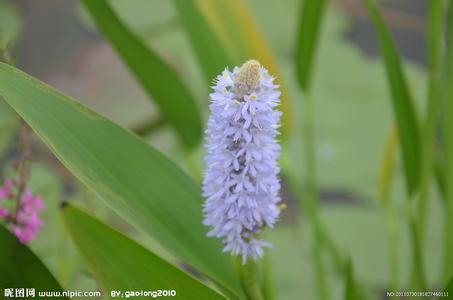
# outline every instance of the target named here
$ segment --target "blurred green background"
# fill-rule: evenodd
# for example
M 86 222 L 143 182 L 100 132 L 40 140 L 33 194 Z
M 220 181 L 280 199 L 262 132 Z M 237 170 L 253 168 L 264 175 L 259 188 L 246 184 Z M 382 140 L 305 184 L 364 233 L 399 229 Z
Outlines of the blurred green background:
M 316 135 L 321 201 L 321 218 L 341 252 L 352 258 L 357 278 L 365 288 L 370 299 L 382 299 L 389 287 L 387 216 L 379 196 L 379 174 L 386 144 L 394 125 L 384 67 L 379 59 L 377 38 L 361 1 L 336 0 L 330 2 L 325 16 L 314 69 L 312 95 L 315 105 Z M 79 2 L 70 0 L 10 1 L 0 0 L 0 25 L 20 33 L 13 53 L 18 67 L 71 96 L 85 102 L 99 112 L 128 128 L 138 129 L 148 122 L 159 118 L 159 114 L 111 47 L 98 32 Z M 156 247 L 156 243 L 133 229 L 98 201 L 65 170 L 36 137 L 32 143 L 34 164 L 31 184 L 45 197 L 49 208 L 45 213 L 46 227 L 37 240 L 31 243 L 31 247 L 66 289 L 96 289 L 96 284 L 60 223 L 57 204 L 67 200 L 77 201 L 90 208 L 105 220 L 142 243 Z M 159 0 L 109 1 L 124 22 L 143 38 L 180 74 L 195 97 L 206 119 L 209 88 L 205 83 L 181 21 L 171 2 Z M 279 299 L 315 299 L 317 293 L 313 268 L 312 250 L 314 246 L 310 225 L 300 210 L 283 174 L 283 199 L 288 205 L 277 227 L 266 234 L 275 247 L 269 253 Z M 300 130 L 302 124 L 300 99 L 302 95 L 297 85 L 293 63 L 301 0 L 246 0 L 247 4 L 278 60 L 294 106 L 295 132 L 285 149 L 301 178 L 305 169 L 301 154 L 303 147 Z M 419 111 L 423 111 L 426 93 L 425 48 L 426 0 L 393 0 L 380 2 L 404 60 L 406 74 Z M 433 193 L 430 203 L 430 214 L 425 255 L 427 278 L 430 286 L 437 286 L 441 274 L 443 225 L 441 204 Z M 163 126 L 146 137 L 152 145 L 163 152 L 191 174 L 201 174 L 204 152 L 201 145 L 189 159 L 170 128 Z M 17 121 L 15 115 L 0 100 L 0 168 L 7 173 L 8 162 L 17 155 Z M 403 221 L 399 238 L 401 242 L 400 268 L 402 286 L 409 286 L 411 254 L 408 229 Z M 405 208 L 404 181 L 401 160 L 397 155 L 395 177 L 389 199 L 396 204 L 398 216 L 403 215 Z M 332 267 L 327 272 L 332 299 L 343 299 L 344 282 Z M 161 248 L 160 255 L 171 259 L 171 255 Z M 329 267 L 332 263 L 327 255 L 324 259 Z

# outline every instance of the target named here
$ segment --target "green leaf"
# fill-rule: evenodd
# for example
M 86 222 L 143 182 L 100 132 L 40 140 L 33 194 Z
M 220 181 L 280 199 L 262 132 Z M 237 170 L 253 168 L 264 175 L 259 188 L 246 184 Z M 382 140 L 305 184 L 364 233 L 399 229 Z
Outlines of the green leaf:
M 298 35 L 298 41 L 296 57 L 297 65 L 297 76 L 302 89 L 308 92 L 312 71 L 312 67 L 316 52 L 317 43 L 319 35 L 324 9 L 326 2 L 325 0 L 304 0 L 302 6 L 300 25 Z
M 282 120 L 282 134 L 291 134 L 293 125 L 292 106 L 291 99 L 288 94 L 287 87 L 276 58 L 272 50 L 266 40 L 259 26 L 244 0 L 230 1 L 232 0 L 194 0 L 202 13 L 219 38 L 224 48 L 233 61 L 235 65 L 240 66 L 247 60 L 252 59 L 257 59 L 276 78 L 276 82 L 281 86 L 281 109 L 283 113 Z
M 440 109 L 440 93 L 442 69 L 444 23 L 444 2 L 441 0 L 429 0 L 428 5 L 427 30 L 427 54 L 429 82 L 429 87 L 427 95 L 426 109 L 424 121 L 421 128 L 421 161 L 420 188 L 418 210 L 418 225 L 420 233 L 420 241 L 424 243 L 428 210 L 426 209 L 428 204 L 430 194 L 431 182 L 431 177 L 434 167 L 434 152 L 436 140 L 437 123 Z
M 415 290 L 426 290 L 427 286 L 425 273 L 423 252 L 422 245 L 421 247 L 420 233 L 417 229 L 417 225 L 415 217 L 410 217 L 410 225 L 412 249 L 413 254 L 412 255 L 412 270 L 411 287 Z
M 443 134 L 445 149 L 445 175 L 446 197 L 446 207 L 447 215 L 446 226 L 445 247 L 444 275 L 444 279 L 447 280 L 453 277 L 453 256 L 450 254 L 453 253 L 453 118 L 451 117 L 453 112 L 453 85 L 451 84 L 453 79 L 453 2 L 449 1 L 447 12 L 447 36 L 446 38 L 447 42 L 444 74 L 443 86 L 445 98 L 445 106 L 443 118 L 444 122 Z
M 0 225 L 0 288 L 36 288 L 36 293 L 39 291 L 62 291 L 62 289 L 57 281 L 40 260 L 29 248 L 19 242 L 17 238 L 8 230 L 4 227 Z
M 119 232 L 109 226 L 90 216 L 82 210 L 71 205 L 67 205 L 62 211 L 63 219 L 70 233 L 78 248 L 90 266 L 96 277 L 100 282 L 105 291 L 118 290 L 128 291 L 133 290 L 176 290 L 179 299 L 226 299 L 199 281 L 178 268 L 170 264 Z
M 220 240 L 206 237 L 207 228 L 202 225 L 202 200 L 199 187 L 171 161 L 136 136 L 77 102 L 72 100 L 39 81 L 11 66 L 0 64 L 0 94 L 34 130 L 69 170 L 85 185 L 117 213 L 152 236 L 163 246 L 177 257 L 194 267 L 234 293 L 241 295 L 240 283 L 229 255 L 223 253 Z
M 415 110 L 411 96 L 408 89 L 397 50 L 391 36 L 390 32 L 385 23 L 375 0 L 365 0 L 369 12 L 377 32 L 381 51 L 384 59 L 387 75 L 388 84 L 389 84 L 392 96 L 393 109 L 396 120 L 403 157 L 403 162 L 405 171 L 406 183 L 409 194 L 412 194 L 417 189 L 419 184 L 420 164 L 420 141 L 418 123 Z
M 233 68 L 233 65 L 223 47 L 217 37 L 207 23 L 197 7 L 192 0 L 186 1 L 174 0 L 173 2 L 179 13 L 179 14 L 189 38 L 193 49 L 197 57 L 198 62 L 202 69 L 207 83 L 210 84 L 216 77 L 220 73 L 228 66 Z
M 451 278 L 448 282 L 443 292 L 448 293 L 449 295 L 453 294 L 453 278 Z
M 346 264 L 346 277 L 345 295 L 344 298 L 346 300 L 357 300 L 364 299 L 361 295 L 359 288 L 357 285 L 354 274 L 353 267 L 351 260 L 348 257 Z
M 202 132 L 201 118 L 200 113 L 192 96 L 189 91 L 174 71 L 123 24 L 116 15 L 105 0 L 89 0 L 83 2 L 100 29 L 136 77 L 150 97 L 152 97 L 159 107 L 162 114 L 166 121 L 175 129 L 182 141 L 186 146 L 191 148 L 196 146 L 200 140 Z

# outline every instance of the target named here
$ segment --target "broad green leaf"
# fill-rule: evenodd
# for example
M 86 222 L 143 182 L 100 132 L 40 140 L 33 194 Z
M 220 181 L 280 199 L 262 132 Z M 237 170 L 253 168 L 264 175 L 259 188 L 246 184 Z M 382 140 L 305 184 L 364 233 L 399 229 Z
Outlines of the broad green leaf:
M 194 4 L 193 0 L 186 1 L 174 0 L 173 2 L 179 13 L 179 15 L 190 40 L 192 47 L 197 57 L 198 62 L 202 69 L 207 83 L 209 84 L 227 67 L 232 67 L 232 63 L 229 58 L 225 50 L 220 42 L 205 20 L 198 7 Z
M 391 91 L 394 114 L 395 115 L 402 152 L 408 192 L 411 194 L 417 189 L 419 184 L 420 164 L 420 143 L 418 123 L 416 113 L 411 96 L 408 89 L 396 47 L 392 39 L 390 32 L 385 23 L 375 0 L 365 0 L 369 12 L 377 32 L 381 51 L 385 64 L 388 82 Z
M 36 255 L 26 246 L 20 243 L 16 237 L 8 230 L 4 227 L 0 225 L 0 285 L 2 296 L 4 288 L 35 288 L 35 292 L 37 296 L 38 291 L 62 291 L 62 289 L 54 277 Z
M 283 111 L 282 122 L 282 129 L 283 133 L 291 133 L 293 125 L 292 109 L 292 105 L 283 76 L 272 50 L 265 39 L 254 17 L 249 10 L 244 0 L 194 0 L 219 38 L 223 46 L 233 61 L 235 65 L 242 65 L 246 60 L 253 59 L 259 60 L 269 71 L 276 78 L 276 82 L 281 86 L 282 95 L 281 97 L 282 101 L 281 110 Z
M 444 241 L 446 246 L 445 251 L 444 279 L 447 280 L 453 277 L 453 256 L 450 254 L 453 253 L 453 118 L 451 117 L 453 112 L 453 85 L 451 84 L 453 79 L 453 2 L 449 1 L 447 12 L 447 38 L 447 45 L 445 63 L 445 77 L 443 81 L 445 100 L 445 109 L 443 117 L 444 123 L 443 134 L 445 149 L 445 158 L 446 162 L 445 166 L 446 204 L 447 215 L 446 228 L 445 232 L 446 234 Z
M 69 170 L 85 185 L 117 213 L 152 236 L 163 246 L 177 257 L 194 267 L 234 293 L 240 295 L 242 291 L 230 257 L 222 252 L 221 243 L 216 239 L 206 237 L 207 228 L 202 225 L 202 202 L 199 187 L 171 161 L 136 136 L 77 102 L 68 98 L 52 88 L 11 66 L 0 64 L 0 94 L 34 130 Z
M 82 210 L 71 205 L 67 205 L 63 210 L 62 214 L 64 222 L 77 246 L 106 292 L 113 290 L 125 291 L 138 290 L 176 290 L 178 299 L 226 299 L 199 281 L 178 268 L 170 264 L 119 232 L 89 215 Z
M 89 0 L 83 2 L 89 12 L 102 32 L 116 50 L 149 95 L 157 103 L 164 118 L 176 131 L 184 144 L 189 147 L 195 147 L 200 140 L 202 131 L 201 119 L 199 111 L 193 98 L 189 91 L 175 72 L 155 53 L 151 50 L 119 20 L 115 13 L 105 0 Z
M 317 43 L 321 25 L 326 0 L 303 0 L 302 9 L 298 37 L 298 42 L 296 55 L 298 79 L 302 89 L 308 92 L 312 70 L 312 66 L 315 58 Z

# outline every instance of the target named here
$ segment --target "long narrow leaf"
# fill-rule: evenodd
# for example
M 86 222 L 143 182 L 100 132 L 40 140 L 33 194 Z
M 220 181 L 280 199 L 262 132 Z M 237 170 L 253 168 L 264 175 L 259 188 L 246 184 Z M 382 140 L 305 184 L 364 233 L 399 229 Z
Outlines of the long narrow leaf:
M 173 2 L 178 11 L 193 48 L 198 60 L 199 65 L 201 66 L 207 83 L 210 84 L 215 77 L 227 66 L 232 67 L 232 63 L 222 45 L 205 20 L 198 7 L 194 4 L 193 0 L 186 1 L 174 0 Z
M 385 64 L 388 82 L 391 92 L 394 113 L 396 120 L 402 151 L 407 188 L 410 195 L 417 189 L 419 184 L 420 164 L 420 144 L 419 131 L 416 114 L 413 102 L 407 86 L 396 47 L 392 39 L 390 32 L 385 23 L 375 0 L 365 0 L 367 5 L 368 10 L 377 32 L 381 51 Z
M 83 2 L 94 19 L 99 28 L 110 42 L 149 95 L 157 103 L 164 118 L 176 131 L 184 144 L 189 147 L 193 147 L 197 145 L 200 140 L 202 131 L 201 120 L 200 114 L 192 96 L 181 80 L 171 68 L 152 51 L 122 23 L 105 0 L 87 0 Z
M 232 59 L 235 65 L 242 65 L 247 59 L 257 59 L 268 69 L 272 75 L 276 77 L 276 82 L 281 86 L 282 96 L 281 110 L 283 111 L 282 122 L 282 130 L 283 134 L 290 134 L 293 126 L 292 105 L 287 89 L 285 81 L 273 52 L 263 35 L 254 17 L 250 11 L 244 0 L 192 0 L 195 1 L 203 14 L 209 22 L 228 54 Z
M 435 137 L 437 128 L 436 128 L 440 106 L 440 101 L 442 66 L 443 51 L 444 13 L 444 2 L 441 0 L 430 0 L 428 4 L 428 18 L 427 31 L 429 78 L 429 85 L 427 99 L 426 114 L 421 131 L 422 145 L 421 173 L 420 178 L 420 192 L 418 214 L 418 225 L 420 233 L 420 239 L 423 245 L 425 239 L 426 227 L 428 212 L 428 205 L 431 183 L 431 175 L 433 174 Z
M 447 13 L 447 45 L 445 67 L 445 78 L 443 81 L 445 93 L 445 112 L 443 116 L 444 124 L 444 141 L 445 147 L 446 171 L 445 175 L 446 181 L 446 206 L 447 210 L 446 219 L 447 227 L 445 231 L 446 232 L 445 241 L 446 246 L 445 251 L 445 260 L 444 264 L 445 268 L 444 273 L 444 279 L 449 281 L 453 276 L 453 256 L 451 255 L 453 252 L 453 117 L 453 87 L 452 83 L 453 77 L 453 2 L 449 1 Z
M 0 225 L 0 285 L 2 296 L 5 291 L 2 289 L 15 288 L 35 288 L 35 295 L 38 296 L 38 292 L 51 291 L 60 292 L 63 290 L 50 272 L 35 254 L 27 247 L 19 242 L 17 238 L 4 227 Z
M 113 290 L 122 291 L 145 290 L 151 291 L 156 290 L 175 290 L 179 299 L 224 299 L 224 297 L 176 267 L 170 264 L 114 229 L 90 216 L 82 210 L 68 204 L 62 211 L 63 219 L 78 248 L 89 264 L 95 275 L 107 292 Z
M 363 299 L 360 289 L 356 282 L 354 274 L 353 265 L 350 259 L 348 258 L 346 262 L 345 269 L 346 274 L 345 279 L 345 292 L 344 299 L 347 300 L 358 300 Z
M 326 1 L 327 0 L 305 0 L 303 3 L 300 24 L 298 35 L 298 46 L 296 54 L 297 70 L 298 79 L 302 89 L 306 92 L 309 88 L 310 80 L 312 72 L 312 67 L 316 52 L 317 43 L 321 25 L 322 18 Z
M 65 166 L 85 185 L 121 216 L 151 235 L 169 251 L 182 260 L 196 268 L 234 293 L 240 295 L 242 291 L 232 263 L 228 255 L 222 253 L 221 243 L 217 240 L 206 237 L 207 228 L 202 225 L 202 201 L 199 188 L 193 181 L 168 159 L 139 138 L 75 101 L 13 67 L 0 63 L 0 94 L 22 117 L 51 149 Z

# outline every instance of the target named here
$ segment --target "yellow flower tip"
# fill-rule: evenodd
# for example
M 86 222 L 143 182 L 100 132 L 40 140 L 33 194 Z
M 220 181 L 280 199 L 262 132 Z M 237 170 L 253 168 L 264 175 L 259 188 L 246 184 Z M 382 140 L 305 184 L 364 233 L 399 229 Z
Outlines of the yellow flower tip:
M 241 94 L 248 94 L 252 92 L 259 86 L 260 80 L 260 75 L 261 67 L 260 63 L 256 60 L 249 60 L 243 64 L 240 69 L 235 79 L 234 86 L 237 92 Z
M 282 203 L 278 205 L 279 210 L 281 211 L 285 209 L 287 209 L 287 205 L 284 203 Z

